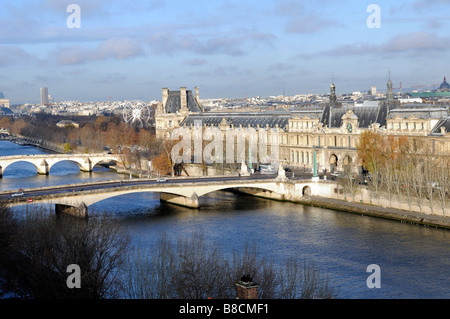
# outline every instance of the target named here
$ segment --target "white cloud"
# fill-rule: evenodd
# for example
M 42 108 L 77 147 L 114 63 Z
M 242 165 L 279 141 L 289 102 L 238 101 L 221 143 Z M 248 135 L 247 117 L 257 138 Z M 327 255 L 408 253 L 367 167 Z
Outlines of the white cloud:
M 83 64 L 81 63 L 110 59 L 118 59 L 120 60 L 132 58 L 138 56 L 143 55 L 145 51 L 138 41 L 134 39 L 124 38 L 110 38 L 101 43 L 94 49 L 88 49 L 84 48 L 79 45 L 66 46 L 53 51 L 52 55 L 59 64 L 66 65 Z
M 297 58 L 312 58 L 318 56 L 342 56 L 365 55 L 375 55 L 400 54 L 410 54 L 419 55 L 424 54 L 425 56 L 431 52 L 447 52 L 450 48 L 450 37 L 440 37 L 434 34 L 426 32 L 414 32 L 395 36 L 383 44 L 354 43 L 341 45 L 332 49 L 318 52 L 298 55 Z
M 38 58 L 30 54 L 20 47 L 16 46 L 0 46 L 0 67 L 5 67 L 15 65 L 25 65 L 29 63 L 35 63 L 40 62 Z

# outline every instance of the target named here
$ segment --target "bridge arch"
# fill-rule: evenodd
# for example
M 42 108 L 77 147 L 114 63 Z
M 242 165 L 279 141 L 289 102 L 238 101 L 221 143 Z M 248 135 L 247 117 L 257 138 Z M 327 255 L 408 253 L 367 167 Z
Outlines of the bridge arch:
M 68 158 L 67 159 L 63 159 L 56 161 L 49 161 L 50 163 L 48 168 L 48 172 L 50 173 L 53 166 L 66 162 L 70 162 L 78 164 L 79 169 L 82 170 L 83 170 L 82 168 L 85 164 L 83 161 L 83 160 Z
M 304 186 L 302 189 L 302 194 L 303 196 L 307 196 L 311 195 L 311 187 L 307 185 L 308 186 Z
M 92 158 L 91 161 L 92 169 L 97 165 L 102 162 L 107 162 L 107 161 L 116 163 L 116 164 L 120 162 L 120 160 L 116 158 L 111 157 L 108 157 L 104 158 Z
M 16 164 L 20 163 L 24 163 L 31 164 L 30 167 L 34 166 L 35 170 L 36 168 L 36 173 L 43 174 L 45 174 L 45 172 L 41 171 L 40 167 L 39 167 L 35 161 L 33 161 L 25 159 L 20 159 L 13 161 L 9 161 L 5 163 L 0 163 L 0 177 L 4 175 L 5 171 L 8 167 L 14 166 Z
M 248 185 L 245 184 L 241 185 L 229 185 L 225 186 L 221 185 L 217 185 L 216 187 L 209 187 L 211 190 L 206 191 L 202 192 L 196 192 L 199 197 L 215 192 L 229 189 L 244 188 L 258 189 L 260 190 L 267 191 L 276 192 L 275 186 L 269 185 L 253 185 L 255 184 Z

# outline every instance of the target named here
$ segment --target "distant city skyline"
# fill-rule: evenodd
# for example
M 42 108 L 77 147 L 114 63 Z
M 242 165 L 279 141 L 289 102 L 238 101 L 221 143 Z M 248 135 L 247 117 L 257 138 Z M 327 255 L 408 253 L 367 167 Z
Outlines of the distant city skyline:
M 368 92 L 374 85 L 379 93 L 385 91 L 389 74 L 395 89 L 402 83 L 403 88 L 425 85 L 439 85 L 445 76 L 450 76 L 448 61 L 450 50 L 449 22 L 450 0 L 355 1 L 303 0 L 239 1 L 233 0 L 215 1 L 138 0 L 134 1 L 102 0 L 48 0 L 42 1 L 22 0 L 2 2 L 0 40 L 0 90 L 12 104 L 40 103 L 40 87 L 47 87 L 55 100 L 101 101 L 114 100 L 161 100 L 161 88 L 200 87 L 200 98 L 241 98 L 259 96 L 266 97 L 275 95 L 326 94 L 333 77 L 338 94 L 356 91 Z M 380 8 L 380 28 L 369 28 L 368 19 L 374 12 L 366 10 L 373 3 Z M 73 11 L 66 12 L 70 4 L 76 4 L 80 9 L 80 28 L 68 26 Z

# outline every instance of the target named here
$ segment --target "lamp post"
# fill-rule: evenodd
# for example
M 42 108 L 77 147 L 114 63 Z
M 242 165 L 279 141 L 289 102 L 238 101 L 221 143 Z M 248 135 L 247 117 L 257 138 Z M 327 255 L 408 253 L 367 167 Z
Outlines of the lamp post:
M 312 180 L 314 181 L 318 181 L 320 179 L 318 175 L 317 160 L 316 147 L 314 144 L 313 149 L 313 175 Z

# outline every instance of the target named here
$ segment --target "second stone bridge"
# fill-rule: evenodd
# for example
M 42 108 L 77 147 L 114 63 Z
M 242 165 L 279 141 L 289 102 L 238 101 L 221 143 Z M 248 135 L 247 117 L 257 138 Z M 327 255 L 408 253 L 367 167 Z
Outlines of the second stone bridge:
M 90 172 L 92 171 L 95 165 L 104 162 L 120 162 L 121 160 L 120 155 L 108 154 L 40 154 L 38 155 L 24 155 L 4 156 L 0 156 L 0 177 L 2 177 L 5 170 L 9 165 L 19 162 L 27 162 L 33 164 L 36 168 L 38 174 L 46 175 L 50 173 L 51 166 L 63 161 L 69 161 L 76 162 L 79 166 L 81 171 Z

